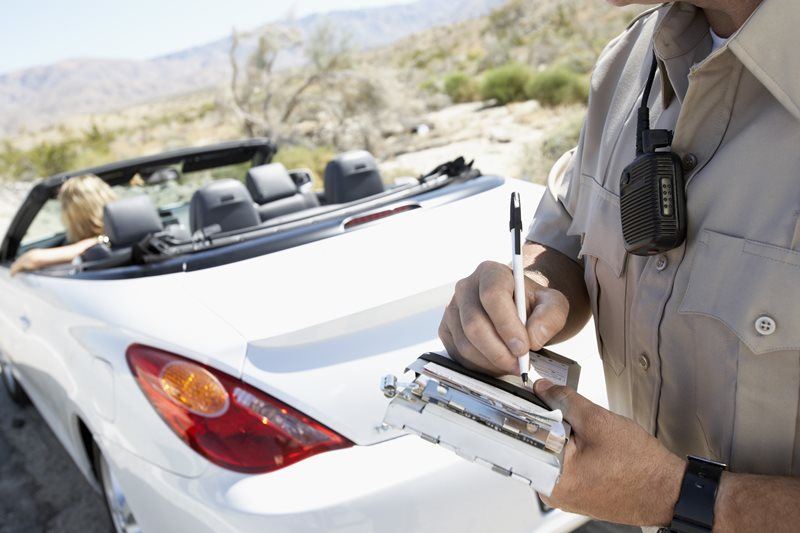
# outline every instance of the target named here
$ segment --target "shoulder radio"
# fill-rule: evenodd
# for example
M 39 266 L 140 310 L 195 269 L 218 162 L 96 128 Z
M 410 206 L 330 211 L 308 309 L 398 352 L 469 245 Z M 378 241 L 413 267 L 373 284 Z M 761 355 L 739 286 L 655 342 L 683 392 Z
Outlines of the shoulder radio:
M 671 151 L 673 131 L 650 129 L 650 118 L 649 101 L 657 68 L 657 62 L 655 54 L 637 119 L 636 159 L 623 171 L 620 184 L 620 203 L 623 237 L 626 250 L 633 255 L 647 256 L 660 254 L 682 246 L 687 233 L 686 201 L 683 170 L 680 157 Z

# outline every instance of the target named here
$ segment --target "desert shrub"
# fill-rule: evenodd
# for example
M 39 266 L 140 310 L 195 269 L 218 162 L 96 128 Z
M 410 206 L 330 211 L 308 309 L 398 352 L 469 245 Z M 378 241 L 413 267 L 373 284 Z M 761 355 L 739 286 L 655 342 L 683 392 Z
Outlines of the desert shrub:
M 436 80 L 432 78 L 428 78 L 420 84 L 419 88 L 422 93 L 426 95 L 438 94 L 440 91 L 439 85 Z
M 563 154 L 577 146 L 584 119 L 583 114 L 572 117 L 556 130 L 543 142 L 541 150 L 542 156 L 545 162 L 548 167 L 552 166 Z
M 10 141 L 5 140 L 0 150 L 0 180 L 12 180 L 21 178 L 23 166 L 23 152 L 15 147 Z
M 547 135 L 544 141 L 525 144 L 520 152 L 518 164 L 520 177 L 538 183 L 545 183 L 548 175 L 553 165 L 563 154 L 572 149 L 578 144 L 581 129 L 583 122 L 584 114 L 582 110 L 576 109 L 574 113 L 569 113 L 558 127 Z
M 493 99 L 502 105 L 517 101 L 523 101 L 528 99 L 526 88 L 533 77 L 531 70 L 527 67 L 523 65 L 515 63 L 509 63 L 486 72 L 481 86 L 481 95 L 484 100 L 488 100 Z
M 272 162 L 278 162 L 283 164 L 287 169 L 308 168 L 314 173 L 314 188 L 320 191 L 323 187 L 322 182 L 325 167 L 330 160 L 335 156 L 333 149 L 326 147 L 315 147 L 311 148 L 300 145 L 289 145 L 280 147 Z
M 30 162 L 31 166 L 40 177 L 44 177 L 66 171 L 72 169 L 75 165 L 77 158 L 77 152 L 74 140 L 65 140 L 67 141 L 53 142 L 43 141 L 26 152 L 25 156 Z
M 473 77 L 461 72 L 455 72 L 446 76 L 444 82 L 444 91 L 454 103 L 461 103 L 475 101 L 480 99 L 480 89 L 479 85 Z
M 76 142 L 72 139 L 56 142 L 43 141 L 27 150 L 22 150 L 13 146 L 10 142 L 6 141 L 0 154 L 0 173 L 5 179 L 16 180 L 28 180 L 52 175 L 74 168 L 77 158 Z
M 588 98 L 589 86 L 585 77 L 565 67 L 552 67 L 536 74 L 528 81 L 525 87 L 525 92 L 528 98 L 537 100 L 544 106 L 552 107 L 576 103 L 585 103 Z

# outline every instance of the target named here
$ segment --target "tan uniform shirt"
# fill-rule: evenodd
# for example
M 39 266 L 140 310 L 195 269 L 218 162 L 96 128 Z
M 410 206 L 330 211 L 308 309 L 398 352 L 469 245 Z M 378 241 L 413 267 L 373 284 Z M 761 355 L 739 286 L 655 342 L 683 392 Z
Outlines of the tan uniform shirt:
M 800 3 L 796 0 L 765 0 L 742 29 L 721 49 L 710 55 L 712 41 L 704 12 L 685 2 L 664 6 L 643 17 L 604 50 L 593 76 L 588 115 L 579 147 L 558 162 L 550 175 L 548 189 L 530 229 L 529 239 L 554 248 L 574 258 L 582 258 L 603 360 L 611 408 L 635 420 L 677 454 L 695 454 L 728 462 L 735 471 L 800 476 L 800 82 L 800 53 L 795 45 L 800 31 Z M 626 254 L 622 238 L 619 202 L 619 177 L 635 155 L 635 118 L 652 60 L 653 43 L 660 63 L 652 98 L 651 115 L 656 128 L 676 129 L 673 150 L 683 157 L 687 182 L 689 233 L 686 245 L 661 256 L 646 258 Z

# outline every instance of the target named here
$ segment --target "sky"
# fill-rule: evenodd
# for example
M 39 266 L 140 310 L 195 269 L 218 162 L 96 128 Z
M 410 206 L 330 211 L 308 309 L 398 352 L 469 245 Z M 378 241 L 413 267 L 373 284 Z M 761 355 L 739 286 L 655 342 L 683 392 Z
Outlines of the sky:
M 158 56 L 215 40 L 230 34 L 231 28 L 248 29 L 291 15 L 299 17 L 309 14 L 336 10 L 383 6 L 411 2 L 408 0 L 0 0 L 3 15 L 0 19 L 0 73 L 56 62 L 63 59 L 89 57 L 141 59 Z

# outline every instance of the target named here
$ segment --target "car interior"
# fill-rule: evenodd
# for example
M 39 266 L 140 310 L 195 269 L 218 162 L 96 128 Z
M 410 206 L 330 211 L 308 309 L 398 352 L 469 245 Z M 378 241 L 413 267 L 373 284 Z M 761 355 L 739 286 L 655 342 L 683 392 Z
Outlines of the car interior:
M 328 215 L 335 217 L 373 210 L 381 205 L 419 192 L 426 179 L 418 178 L 390 187 L 385 185 L 376 160 L 368 151 L 345 152 L 329 161 L 324 171 L 322 192 L 313 190 L 313 174 L 307 169 L 287 170 L 283 164 L 268 162 L 274 154 L 274 145 L 264 145 L 272 151 L 255 158 L 254 152 L 234 153 L 243 146 L 235 143 L 232 148 L 216 146 L 217 152 L 198 149 L 185 155 L 176 153 L 153 157 L 153 162 L 146 158 L 83 171 L 99 175 L 117 190 L 119 199 L 107 204 L 103 211 L 104 228 L 110 244 L 98 244 L 88 250 L 74 264 L 61 267 L 61 275 L 147 264 L 153 255 L 173 256 L 197 251 L 230 237 L 237 243 L 260 230 L 262 235 L 272 235 L 286 228 L 324 219 Z M 65 242 L 64 231 L 40 235 L 31 229 L 40 218 L 57 219 L 56 213 L 46 213 L 45 206 L 59 207 L 55 198 L 60 184 L 72 175 L 62 175 L 45 180 L 47 201 L 40 200 L 29 220 L 17 224 L 26 228 L 16 243 L 16 255 L 30 248 L 59 246 Z M 350 219 L 333 220 L 337 228 L 351 228 Z M 10 241 L 15 235 L 10 231 L 3 243 L 3 254 L 7 255 Z M 331 225 L 317 232 L 318 237 L 331 235 Z M 205 182 L 186 176 L 204 172 Z M 419 206 L 415 204 L 386 212 L 396 213 Z M 179 191 L 172 197 L 163 193 L 171 188 Z M 227 165 L 229 173 L 220 172 L 220 168 Z

